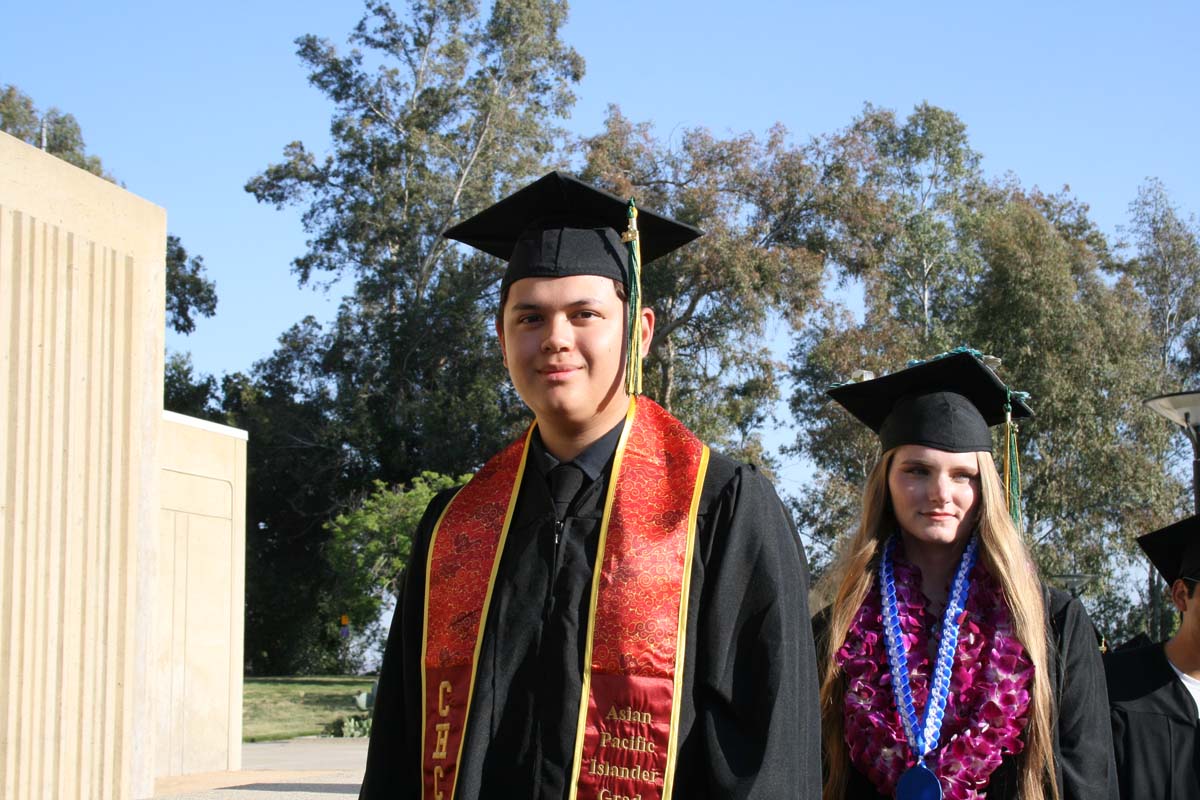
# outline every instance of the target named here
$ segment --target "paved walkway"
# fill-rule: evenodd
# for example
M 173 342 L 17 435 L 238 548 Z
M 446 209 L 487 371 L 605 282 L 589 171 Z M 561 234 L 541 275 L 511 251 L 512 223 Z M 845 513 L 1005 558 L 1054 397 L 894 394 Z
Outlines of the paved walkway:
M 236 772 L 208 773 L 161 779 L 156 782 L 155 800 L 338 800 L 357 797 L 366 757 L 367 740 L 311 737 L 278 742 L 249 743 L 243 744 L 243 769 Z

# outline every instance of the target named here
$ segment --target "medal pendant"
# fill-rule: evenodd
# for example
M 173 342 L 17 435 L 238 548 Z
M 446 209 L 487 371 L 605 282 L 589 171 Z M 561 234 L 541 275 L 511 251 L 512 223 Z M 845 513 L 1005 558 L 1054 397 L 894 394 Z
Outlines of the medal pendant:
M 939 780 L 933 772 L 922 763 L 918 763 L 902 774 L 897 784 L 895 796 L 896 800 L 941 800 L 943 795 Z

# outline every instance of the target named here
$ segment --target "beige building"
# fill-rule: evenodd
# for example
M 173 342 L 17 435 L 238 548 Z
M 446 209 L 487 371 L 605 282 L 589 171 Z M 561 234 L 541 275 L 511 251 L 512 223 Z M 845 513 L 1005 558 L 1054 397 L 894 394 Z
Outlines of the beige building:
M 159 441 L 161 506 L 159 531 L 158 576 L 153 670 L 156 702 L 155 777 L 241 769 L 244 598 L 246 449 L 247 435 L 244 431 L 164 411 Z
M 162 415 L 166 212 L 118 187 L 0 133 L 0 465 L 0 798 L 139 798 L 152 796 L 155 776 L 237 767 L 240 756 L 245 464 L 245 434 Z

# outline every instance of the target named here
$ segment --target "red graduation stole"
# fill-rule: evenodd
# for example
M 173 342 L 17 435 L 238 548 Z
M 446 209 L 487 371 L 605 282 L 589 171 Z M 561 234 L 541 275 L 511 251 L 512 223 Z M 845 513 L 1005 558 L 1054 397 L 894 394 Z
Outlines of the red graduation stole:
M 647 397 L 632 399 L 612 469 L 598 544 L 585 649 L 583 685 L 570 795 L 573 800 L 665 800 L 671 796 L 676 754 L 689 587 L 698 504 L 710 450 L 679 422 Z M 447 506 L 433 531 L 426 568 L 426 595 L 422 653 L 423 713 L 422 770 L 423 800 L 453 800 L 481 642 L 496 573 L 523 476 L 530 432 L 489 461 Z

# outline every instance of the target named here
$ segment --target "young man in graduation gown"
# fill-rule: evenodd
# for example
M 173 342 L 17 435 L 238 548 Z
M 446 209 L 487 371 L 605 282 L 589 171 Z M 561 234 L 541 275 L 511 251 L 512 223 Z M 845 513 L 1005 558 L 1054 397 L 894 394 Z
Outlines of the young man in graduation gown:
M 1196 588 L 1200 578 L 1200 516 L 1194 516 L 1139 538 L 1138 543 L 1170 587 L 1172 600 L 1183 617 L 1178 631 L 1169 641 L 1111 653 L 1104 657 L 1121 798 L 1156 800 L 1170 798 L 1200 798 L 1200 758 L 1197 728 L 1200 704 L 1200 593 Z
M 601 800 L 676 798 L 818 798 L 820 786 L 817 680 L 807 607 L 808 575 L 802 545 L 773 487 L 755 468 L 712 452 L 667 412 L 637 392 L 654 325 L 653 311 L 641 308 L 639 267 L 701 235 L 698 230 L 645 211 L 560 173 L 551 173 L 447 232 L 447 236 L 508 260 L 497 323 L 500 347 L 514 386 L 536 419 L 524 435 L 489 461 L 465 487 L 437 495 L 424 514 L 400 588 L 380 678 L 362 797 L 368 800 L 506 798 Z

